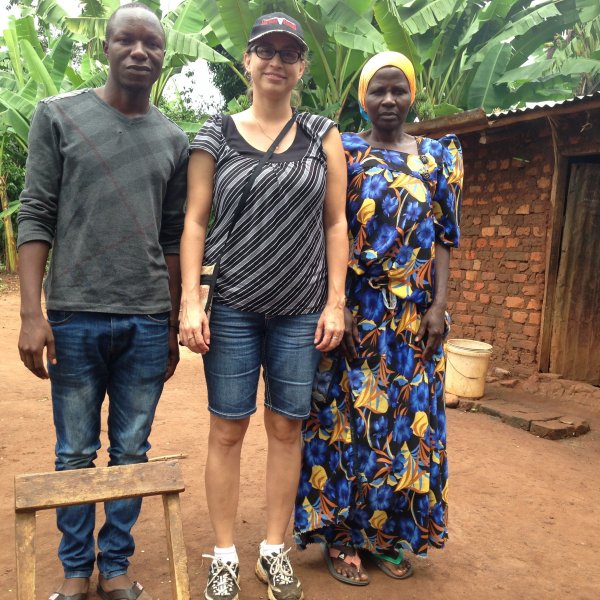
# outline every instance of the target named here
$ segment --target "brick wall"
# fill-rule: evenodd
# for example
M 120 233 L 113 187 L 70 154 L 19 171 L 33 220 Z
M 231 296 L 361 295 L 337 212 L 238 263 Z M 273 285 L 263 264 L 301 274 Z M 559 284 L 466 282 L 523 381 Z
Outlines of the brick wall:
M 546 120 L 528 122 L 486 134 L 485 144 L 480 143 L 480 134 L 462 134 L 461 138 L 465 162 L 465 180 L 461 226 L 462 236 L 460 248 L 453 251 L 450 266 L 448 305 L 454 324 L 450 337 L 464 337 L 488 342 L 494 346 L 494 363 L 536 367 L 545 284 L 546 242 L 550 220 L 550 200 L 554 160 L 550 130 Z

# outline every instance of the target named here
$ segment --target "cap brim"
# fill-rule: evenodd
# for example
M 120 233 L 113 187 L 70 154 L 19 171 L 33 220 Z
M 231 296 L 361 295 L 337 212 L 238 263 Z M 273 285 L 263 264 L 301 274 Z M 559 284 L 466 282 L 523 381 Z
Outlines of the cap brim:
M 282 33 L 288 35 L 293 38 L 300 43 L 301 47 L 306 51 L 308 51 L 308 47 L 305 41 L 300 37 L 286 29 L 273 29 L 269 31 L 261 34 L 249 39 L 247 43 L 251 43 L 261 38 L 274 33 Z

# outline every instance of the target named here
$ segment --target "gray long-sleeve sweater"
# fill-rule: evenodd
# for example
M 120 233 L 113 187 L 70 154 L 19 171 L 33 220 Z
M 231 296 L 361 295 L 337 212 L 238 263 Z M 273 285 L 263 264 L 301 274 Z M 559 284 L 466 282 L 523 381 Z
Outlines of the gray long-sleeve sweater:
M 183 227 L 188 153 L 188 140 L 184 133 L 153 106 L 145 116 L 129 118 L 102 101 L 92 89 L 46 99 L 39 104 L 31 125 L 25 187 L 21 195 L 21 207 L 18 217 L 18 245 L 33 241 L 44 241 L 53 246 L 51 265 L 44 285 L 47 309 L 132 314 L 157 313 L 171 309 L 165 255 L 179 253 L 179 242 Z

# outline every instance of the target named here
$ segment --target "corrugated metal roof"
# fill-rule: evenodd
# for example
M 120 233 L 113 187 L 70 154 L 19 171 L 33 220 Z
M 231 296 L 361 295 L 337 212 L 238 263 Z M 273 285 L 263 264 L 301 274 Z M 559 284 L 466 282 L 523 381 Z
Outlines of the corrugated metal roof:
M 565 100 L 557 101 L 546 101 L 534 103 L 528 103 L 523 107 L 518 108 L 494 111 L 486 115 L 493 119 L 503 116 L 515 115 L 540 109 L 549 108 L 570 104 L 574 104 L 594 98 L 600 99 L 600 91 L 595 91 L 597 92 L 581 96 L 577 96 Z

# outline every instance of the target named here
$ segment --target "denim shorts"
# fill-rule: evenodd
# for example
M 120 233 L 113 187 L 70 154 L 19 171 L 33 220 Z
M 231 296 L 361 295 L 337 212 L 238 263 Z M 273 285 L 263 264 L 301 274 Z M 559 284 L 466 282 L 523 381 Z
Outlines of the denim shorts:
M 241 419 L 255 413 L 258 381 L 261 367 L 265 381 L 265 406 L 272 411 L 292 419 L 305 419 L 310 411 L 312 383 L 321 353 L 315 348 L 314 337 L 320 314 L 269 316 L 261 313 L 247 312 L 213 302 L 210 321 L 210 351 L 204 355 L 204 367 L 208 393 L 209 412 L 226 419 Z

